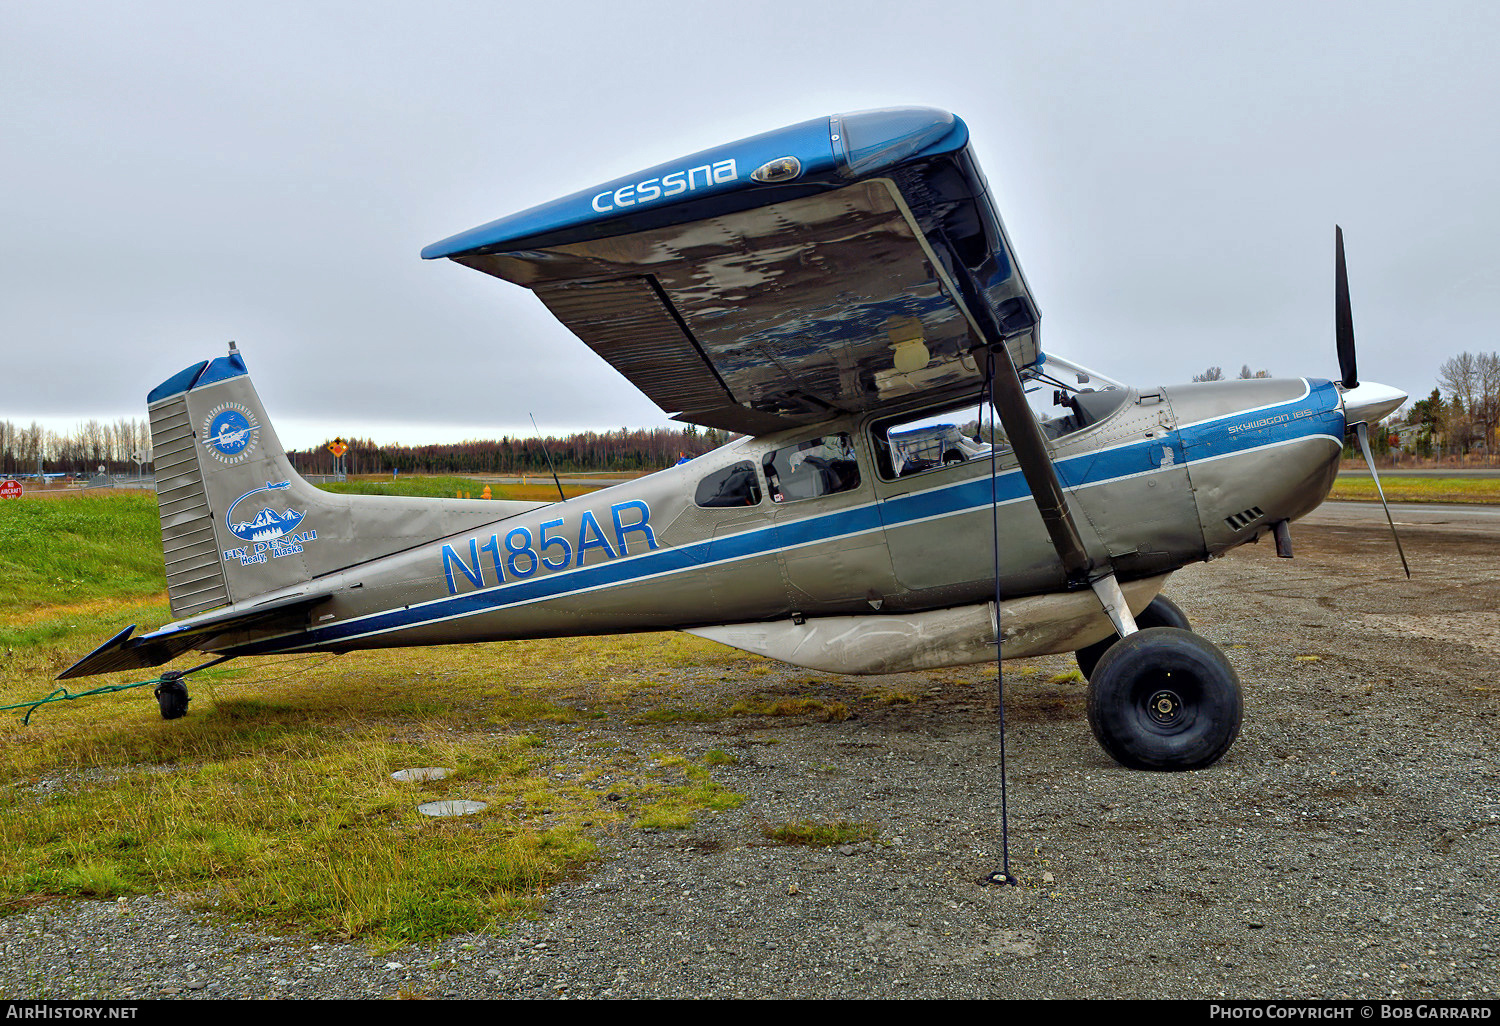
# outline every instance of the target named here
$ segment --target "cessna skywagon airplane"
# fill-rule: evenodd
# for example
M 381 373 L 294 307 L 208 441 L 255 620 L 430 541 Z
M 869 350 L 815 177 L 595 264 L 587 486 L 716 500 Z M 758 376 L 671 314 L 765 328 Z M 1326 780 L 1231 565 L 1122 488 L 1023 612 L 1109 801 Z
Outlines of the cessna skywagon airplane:
M 160 665 L 189 650 L 237 656 L 679 629 L 804 667 L 866 675 L 1076 650 L 1090 682 L 1090 723 L 1107 752 L 1128 766 L 1181 769 L 1212 764 L 1238 736 L 1240 688 L 1229 662 L 1159 592 L 1170 572 L 1272 533 L 1289 556 L 1288 523 L 1319 505 L 1333 483 L 1346 430 L 1381 418 L 1406 398 L 1393 388 L 1358 383 L 1339 242 L 1339 349 L 1343 381 L 1269 378 L 1135 389 L 1046 355 L 1038 339 L 1039 314 L 959 118 L 936 109 L 898 108 L 817 119 L 661 165 L 454 236 L 424 250 L 531 289 L 565 325 L 675 419 L 744 435 L 710 454 L 642 479 L 555 504 L 333 495 L 310 486 L 291 468 L 237 351 L 184 369 L 148 395 L 172 623 L 138 638 L 127 628 L 60 676 Z M 187 692 L 180 683 L 158 689 L 165 716 L 181 715 Z

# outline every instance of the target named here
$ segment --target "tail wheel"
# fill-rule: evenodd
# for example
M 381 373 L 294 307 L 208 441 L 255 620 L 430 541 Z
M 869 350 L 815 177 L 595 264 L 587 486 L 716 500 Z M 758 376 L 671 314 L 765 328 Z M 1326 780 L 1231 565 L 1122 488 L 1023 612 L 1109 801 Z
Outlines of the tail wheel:
M 1129 768 L 1173 771 L 1205 768 L 1223 756 L 1238 736 L 1242 718 L 1242 698 L 1238 677 L 1220 650 L 1210 642 L 1186 630 L 1169 627 L 1145 629 L 1118 641 L 1102 656 L 1090 678 L 1088 712 L 1091 728 L 1102 747 L 1116 760 Z
M 1191 631 L 1191 625 L 1185 613 L 1171 600 L 1163 595 L 1157 595 L 1135 619 L 1137 626 L 1143 630 L 1156 627 L 1170 627 Z M 1092 679 L 1094 669 L 1106 651 L 1121 639 L 1113 634 L 1098 642 L 1075 652 L 1075 658 L 1084 677 Z
M 179 677 L 171 677 L 169 672 L 163 675 L 163 681 L 154 690 L 154 694 L 158 701 L 162 718 L 169 720 L 182 717 L 187 714 L 190 697 L 186 686 Z

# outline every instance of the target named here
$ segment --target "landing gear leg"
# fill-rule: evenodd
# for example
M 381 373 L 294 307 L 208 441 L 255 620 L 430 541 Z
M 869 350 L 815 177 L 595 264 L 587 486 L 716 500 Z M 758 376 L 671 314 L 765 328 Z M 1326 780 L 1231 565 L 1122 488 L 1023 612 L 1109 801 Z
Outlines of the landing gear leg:
M 1205 768 L 1223 756 L 1238 736 L 1243 715 L 1239 679 L 1221 651 L 1210 642 L 1189 631 L 1172 627 L 1151 627 L 1119 640 L 1103 654 L 1090 677 L 1088 712 L 1091 728 L 1102 747 L 1116 760 L 1131 769 L 1182 770 Z
M 1142 630 L 1153 627 L 1171 627 L 1190 631 L 1191 626 L 1186 614 L 1173 602 L 1164 595 L 1158 595 L 1135 619 L 1137 627 Z M 1121 639 L 1113 634 L 1100 641 L 1075 652 L 1075 658 L 1084 677 L 1092 679 L 1094 669 L 1104 654 Z

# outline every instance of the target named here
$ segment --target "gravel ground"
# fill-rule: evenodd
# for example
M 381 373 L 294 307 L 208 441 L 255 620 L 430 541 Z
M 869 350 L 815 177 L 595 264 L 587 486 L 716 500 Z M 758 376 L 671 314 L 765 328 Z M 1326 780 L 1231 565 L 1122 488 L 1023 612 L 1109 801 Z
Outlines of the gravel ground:
M 1048 682 L 1072 663 L 1064 657 L 1007 664 L 1010 856 L 1023 887 L 980 886 L 1001 859 L 995 689 L 977 672 L 856 681 L 826 675 L 808 690 L 845 702 L 857 715 L 840 723 L 765 718 L 660 726 L 599 725 L 645 751 L 730 752 L 740 760 L 713 775 L 747 799 L 740 809 L 703 818 L 693 831 L 626 831 L 603 842 L 604 856 L 587 877 L 552 890 L 546 913 L 501 935 L 459 937 L 431 947 L 375 955 L 362 946 L 273 937 L 182 910 L 166 896 L 42 905 L 0 921 L 0 996 L 8 998 L 733 997 L 1495 997 L 1500 990 L 1500 687 L 1500 525 L 1413 524 L 1403 533 L 1418 577 L 1405 582 L 1377 516 L 1320 512 L 1295 528 L 1298 559 L 1288 564 L 1264 544 L 1174 576 L 1167 591 L 1232 659 L 1246 687 L 1242 738 L 1217 766 L 1191 774 L 1141 774 L 1116 767 L 1090 737 L 1082 684 Z M 808 818 L 871 821 L 878 840 L 825 850 L 767 842 L 760 825 Z M 916 694 L 915 703 L 883 705 L 869 696 L 875 684 Z M 592 735 L 565 732 L 558 744 L 585 744 Z

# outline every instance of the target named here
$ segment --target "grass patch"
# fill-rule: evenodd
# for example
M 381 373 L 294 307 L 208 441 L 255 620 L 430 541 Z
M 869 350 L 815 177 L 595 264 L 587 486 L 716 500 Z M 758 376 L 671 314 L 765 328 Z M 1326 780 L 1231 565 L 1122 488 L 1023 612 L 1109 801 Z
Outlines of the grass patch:
M 690 722 L 717 722 L 722 720 L 728 715 L 724 711 L 698 708 L 673 708 L 669 707 L 649 710 L 632 718 L 633 723 L 655 723 L 660 724 Z
M 842 722 L 848 718 L 849 710 L 845 704 L 838 701 L 807 698 L 794 698 L 772 699 L 753 699 L 737 703 L 729 710 L 730 716 L 762 716 L 783 717 L 811 715 L 824 722 Z
M 535 911 L 548 886 L 586 870 L 603 835 L 640 827 L 683 830 L 707 813 L 735 807 L 742 799 L 711 779 L 712 758 L 696 762 L 669 751 L 645 759 L 622 744 L 575 743 L 573 734 L 617 683 L 617 666 L 650 664 L 656 653 L 682 643 L 672 662 L 690 663 L 699 639 L 672 634 L 573 639 L 242 661 L 194 677 L 189 717 L 162 722 L 148 688 L 42 708 L 28 728 L 15 713 L 0 720 L 0 844 L 0 910 L 24 908 L 43 896 L 111 896 L 165 890 L 191 895 L 203 906 L 278 929 L 334 938 L 360 938 L 382 949 L 486 928 Z M 50 673 L 98 641 L 90 628 L 62 626 L 59 636 L 25 643 L 0 662 L 0 705 L 51 691 Z M 419 802 L 471 798 L 489 805 L 475 816 L 433 820 L 415 811 Z M 446 780 L 398 784 L 389 774 L 404 767 L 440 765 L 455 770 Z M 133 675 L 111 674 L 97 680 L 122 683 Z
M 101 601 L 140 598 L 164 592 L 165 583 L 156 495 L 152 492 L 121 492 L 95 496 L 70 496 L 59 499 L 23 499 L 0 502 L 0 621 L 9 627 L 18 617 L 42 606 L 87 605 Z
M 742 799 L 713 781 L 709 770 L 734 757 L 715 752 L 697 763 L 670 752 L 644 757 L 619 742 L 593 743 L 576 735 L 608 712 L 653 723 L 719 718 L 729 713 L 695 709 L 677 693 L 698 675 L 737 680 L 769 667 L 765 661 L 688 635 L 668 633 L 241 660 L 193 676 L 188 717 L 162 722 L 149 687 L 42 707 L 26 726 L 17 712 L 0 717 L 0 915 L 59 896 L 108 897 L 165 890 L 190 896 L 204 907 L 275 928 L 392 947 L 487 928 L 536 910 L 547 886 L 587 869 L 601 836 L 638 827 L 681 829 Z M 40 698 L 56 688 L 52 677 L 129 622 L 150 630 L 168 621 L 156 502 L 151 493 L 118 493 L 0 503 L 0 706 Z M 418 803 L 449 798 L 475 798 L 489 807 L 473 816 L 434 820 L 415 811 Z M 439 765 L 455 770 L 446 780 L 403 784 L 389 778 L 396 769 Z M 152 677 L 158 671 L 134 671 L 78 681 L 75 692 Z M 451 481 L 406 479 L 404 494 L 447 493 Z M 842 718 L 840 704 L 806 708 Z M 191 653 L 175 663 L 182 669 L 202 659 Z
M 880 834 L 875 824 L 864 822 L 802 820 L 774 825 L 767 824 L 762 827 L 762 836 L 783 844 L 815 847 L 828 847 L 876 840 Z
M 660 829 L 685 829 L 693 825 L 699 812 L 704 810 L 723 811 L 738 807 L 744 798 L 721 787 L 713 781 L 706 769 L 677 756 L 667 756 L 659 759 L 658 766 L 669 773 L 676 771 L 681 781 L 653 785 L 654 796 L 645 804 L 635 826 Z
M 1458 477 L 1391 477 L 1381 477 L 1381 486 L 1388 501 L 1418 503 L 1461 503 L 1500 504 L 1500 478 Z M 1379 497 L 1373 479 L 1365 476 L 1340 475 L 1328 497 L 1330 500 L 1379 502 Z
M 557 486 L 549 479 L 533 479 L 524 484 L 504 484 L 451 475 L 410 475 L 394 478 L 358 478 L 341 482 L 331 482 L 316 485 L 322 490 L 340 494 L 362 494 L 417 497 L 452 498 L 463 497 L 479 499 L 487 486 L 491 491 L 490 499 L 497 500 L 549 502 L 558 500 Z M 563 482 L 563 496 L 570 498 L 597 490 L 592 486 L 584 486 Z
M 245 731 L 227 732 L 215 743 L 198 729 L 197 761 L 154 773 L 120 766 L 116 776 L 37 800 L 32 788 L 13 787 L 0 803 L 0 895 L 7 898 L 30 892 L 106 897 L 158 889 L 207 890 L 219 911 L 338 938 L 366 937 L 388 945 L 430 940 L 456 932 L 480 930 L 533 907 L 543 887 L 576 870 L 594 854 L 593 844 L 573 822 L 550 823 L 530 813 L 525 799 L 541 788 L 553 808 L 591 808 L 597 803 L 580 789 L 552 783 L 523 758 L 521 773 L 505 769 L 526 747 L 515 738 L 487 750 L 474 743 L 442 754 L 470 769 L 461 792 L 446 781 L 415 788 L 389 780 L 390 769 L 421 754 L 363 731 L 337 737 L 306 729 L 282 731 L 245 744 Z M 502 810 L 467 822 L 431 820 L 416 813 L 414 800 L 449 793 L 476 795 Z

